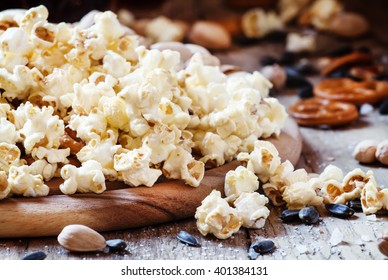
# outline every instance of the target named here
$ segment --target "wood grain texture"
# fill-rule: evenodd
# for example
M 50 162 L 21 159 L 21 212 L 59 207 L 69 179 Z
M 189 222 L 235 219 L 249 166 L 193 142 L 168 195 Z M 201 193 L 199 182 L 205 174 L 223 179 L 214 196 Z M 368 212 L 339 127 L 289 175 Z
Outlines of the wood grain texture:
M 0 237 L 22 237 L 55 236 L 68 224 L 82 224 L 99 231 L 117 230 L 151 225 L 174 221 L 194 216 L 196 209 L 204 198 L 214 189 L 223 192 L 225 174 L 239 165 L 238 161 L 234 161 L 207 171 L 199 187 L 195 188 L 185 185 L 183 181 L 179 180 L 168 181 L 159 183 L 151 188 L 146 187 L 128 188 L 121 182 L 109 182 L 108 190 L 100 194 L 89 193 L 83 194 L 65 195 L 57 194 L 58 185 L 62 182 L 55 179 L 50 185 L 56 194 L 38 198 L 10 198 L 0 202 Z M 278 149 L 282 157 L 288 159 L 296 165 L 299 158 L 302 146 L 300 133 L 296 124 L 290 120 L 279 137 L 270 139 Z

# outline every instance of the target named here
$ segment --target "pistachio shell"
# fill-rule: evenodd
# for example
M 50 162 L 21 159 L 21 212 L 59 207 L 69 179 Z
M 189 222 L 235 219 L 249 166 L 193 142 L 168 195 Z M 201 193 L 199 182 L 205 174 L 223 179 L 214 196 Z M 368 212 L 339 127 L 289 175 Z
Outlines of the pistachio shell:
M 365 18 L 360 15 L 354 13 L 344 12 L 336 15 L 331 21 L 329 26 L 329 30 L 338 35 L 345 37 L 356 37 L 361 35 L 367 32 L 369 27 L 368 28 L 368 23 Z
M 72 224 L 74 225 L 69 225 L 64 228 L 58 236 L 57 239 L 60 245 L 61 245 L 65 248 L 70 251 L 79 252 L 87 252 L 96 251 L 104 249 L 106 245 L 106 241 L 104 237 L 94 230 L 86 226 L 77 224 Z

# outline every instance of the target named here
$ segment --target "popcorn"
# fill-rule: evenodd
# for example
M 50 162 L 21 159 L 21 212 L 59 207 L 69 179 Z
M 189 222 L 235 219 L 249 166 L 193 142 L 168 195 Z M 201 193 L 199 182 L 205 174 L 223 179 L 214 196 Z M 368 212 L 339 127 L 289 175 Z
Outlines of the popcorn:
M 323 198 L 319 196 L 314 188 L 307 182 L 300 181 L 296 182 L 285 188 L 283 195 L 283 199 L 287 204 L 287 209 L 301 209 L 307 206 L 317 206 L 323 203 Z
M 31 152 L 32 157 L 35 159 L 46 159 L 49 163 L 53 164 L 60 163 L 67 163 L 68 161 L 67 157 L 70 155 L 70 148 L 60 149 L 52 149 L 43 147 L 39 146 L 41 147 L 34 148 Z
M 150 163 L 151 149 L 145 146 L 144 147 L 116 155 L 114 157 L 114 169 L 118 171 L 121 178 L 127 185 L 136 187 L 137 186 L 144 185 L 148 187 L 152 187 L 155 183 L 162 173 L 162 171 L 150 167 Z
M 272 11 L 266 12 L 264 10 L 257 8 L 249 10 L 245 13 L 242 18 L 242 27 L 244 34 L 248 37 L 252 38 L 256 37 L 257 38 L 262 37 L 272 32 L 277 30 L 281 30 L 284 28 L 282 20 Z
M 254 144 L 254 150 L 250 154 L 246 153 L 241 153 L 237 155 L 237 160 L 247 163 L 247 168 L 256 174 L 263 183 L 267 182 L 271 176 L 275 174 L 276 169 L 281 165 L 279 154 L 275 146 L 271 142 L 261 140 L 257 140 Z
M 292 20 L 297 17 L 302 10 L 309 4 L 310 0 L 281 0 L 278 2 L 278 6 L 280 11 L 280 15 L 279 15 L 282 21 L 286 23 Z
M 316 49 L 316 40 L 315 35 L 300 35 L 297 33 L 289 33 L 287 36 L 286 50 L 290 52 L 298 53 L 301 52 L 314 52 Z
M 270 213 L 269 209 L 265 206 L 268 202 L 268 198 L 256 192 L 246 193 L 248 192 L 243 192 L 234 202 L 235 207 L 238 214 L 241 217 L 243 222 L 242 226 L 249 228 L 258 229 L 264 227 L 266 219 L 267 219 Z
M 370 174 L 369 180 L 362 189 L 361 194 L 361 203 L 363 211 L 366 215 L 373 214 L 377 212 L 382 209 L 388 209 L 388 189 L 382 189 L 378 187 L 374 176 Z
M 8 173 L 9 169 L 13 166 L 18 166 L 19 164 L 21 153 L 20 149 L 16 146 L 16 145 L 3 142 L 0 142 L 0 171 L 5 171 Z
M 19 138 L 15 126 L 5 118 L 1 116 L 0 121 L 0 143 L 16 144 Z
M 130 73 L 131 67 L 131 63 L 127 62 L 125 58 L 118 54 L 112 51 L 107 51 L 103 59 L 103 68 L 105 72 L 106 73 L 113 76 L 113 77 L 118 78 L 122 77 Z
M 177 147 L 177 148 L 169 154 L 169 156 L 164 163 L 162 169 L 163 173 L 167 178 L 174 179 L 182 179 L 187 184 L 194 187 L 198 187 L 200 183 L 204 176 L 204 163 L 199 161 L 195 160 L 192 155 L 181 147 Z
M 183 26 L 179 24 L 175 23 L 169 19 L 163 16 L 159 16 L 149 22 L 146 26 L 145 32 L 147 37 L 150 37 L 154 42 L 171 41 L 182 41 L 185 35 L 185 30 Z
M 89 160 L 85 162 L 78 168 L 72 165 L 68 164 L 62 167 L 61 172 L 61 176 L 64 180 L 64 183 L 59 186 L 60 190 L 65 194 L 73 194 L 77 192 L 85 193 L 90 192 L 98 193 L 102 193 L 106 188 L 104 175 L 102 171 L 102 167 L 100 163 L 93 160 Z
M 238 214 L 236 210 L 229 206 L 225 200 L 221 198 L 221 192 L 214 190 L 202 201 L 201 205 L 196 210 L 195 217 L 197 221 L 197 227 L 201 234 L 205 236 L 210 233 L 220 239 L 227 239 L 239 230 L 243 222 L 241 218 Z
M 257 190 L 259 186 L 259 182 L 257 176 L 253 172 L 242 166 L 240 166 L 233 170 L 226 172 L 224 188 L 227 201 L 233 201 L 237 199 L 242 193 L 251 193 Z
M 108 125 L 112 128 L 119 129 L 125 131 L 129 131 L 129 123 L 130 119 L 126 111 L 126 104 L 122 97 L 115 96 L 111 97 L 103 96 L 100 100 L 98 105 L 100 110 L 104 116 L 106 120 Z
M 23 128 L 19 130 L 19 132 L 23 140 L 23 144 L 25 148 L 27 154 L 31 153 L 33 148 L 41 146 L 47 148 L 59 148 L 59 139 L 64 133 L 64 124 L 63 120 L 60 120 L 58 116 L 53 116 L 54 110 L 52 107 L 44 107 L 40 110 L 38 107 L 34 107 L 31 103 L 27 102 L 24 108 L 26 118 L 26 122 L 24 123 Z
M 262 112 L 264 112 L 259 120 L 259 125 L 262 129 L 262 137 L 265 138 L 269 137 L 273 135 L 279 136 L 281 130 L 288 116 L 288 115 L 284 107 L 280 104 L 278 100 L 274 98 L 264 98 L 265 105 L 263 105 Z
M 8 111 L 9 112 L 10 112 L 11 106 L 9 104 L 5 103 L 1 103 L 1 99 L 0 102 L 0 118 L 7 118 Z
M 48 181 L 52 179 L 57 173 L 58 167 L 56 163 L 52 164 L 43 159 L 34 161 L 29 167 L 31 175 L 41 175 L 45 181 Z
M 361 169 L 357 168 L 345 175 L 341 183 L 334 179 L 330 179 L 322 183 L 321 195 L 324 199 L 325 203 L 331 203 L 342 204 L 349 200 L 353 200 L 359 198 L 362 189 L 365 185 L 371 178 L 373 176 L 373 172 L 369 171 L 365 174 Z M 341 173 L 336 177 L 340 178 Z
M 49 192 L 49 187 L 44 184 L 42 175 L 35 175 L 31 174 L 31 169 L 26 165 L 18 166 L 12 165 L 9 170 L 8 181 L 12 194 L 18 195 L 22 195 L 26 197 L 32 197 L 47 196 Z
M 112 130 L 108 130 L 104 136 L 104 137 L 97 136 L 89 141 L 87 145 L 86 145 L 76 154 L 77 158 L 80 162 L 86 162 L 90 160 L 94 160 L 100 163 L 102 167 L 102 170 L 106 178 L 110 180 L 114 180 L 117 179 L 117 171 L 113 168 L 114 164 L 113 158 L 114 156 L 121 146 L 120 145 L 116 145 L 117 141 L 117 134 Z
M 5 171 L 0 170 L 0 200 L 6 198 L 9 194 L 11 190 L 9 184 L 8 185 L 7 175 Z
M 329 28 L 330 23 L 335 15 L 342 11 L 343 8 L 340 2 L 335 0 L 318 0 L 313 3 L 305 13 L 302 13 L 300 21 L 303 23 L 308 23 L 312 25 L 316 28 L 321 30 L 325 30 Z
M 102 112 L 97 109 L 95 109 L 90 112 L 90 114 L 86 116 L 80 115 L 72 115 L 69 122 L 69 128 L 77 132 L 77 136 L 86 142 L 88 142 L 97 137 L 102 135 L 107 129 L 107 121 Z

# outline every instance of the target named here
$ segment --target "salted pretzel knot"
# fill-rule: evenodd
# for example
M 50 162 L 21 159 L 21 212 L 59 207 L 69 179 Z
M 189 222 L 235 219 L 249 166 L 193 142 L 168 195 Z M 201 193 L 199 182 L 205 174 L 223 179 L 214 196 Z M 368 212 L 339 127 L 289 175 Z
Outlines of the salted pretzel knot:
M 296 103 L 289 108 L 289 112 L 292 117 L 296 120 L 298 124 L 305 126 L 319 126 L 323 125 L 334 126 L 343 125 L 351 122 L 358 118 L 358 110 L 353 104 L 345 102 L 332 101 L 323 99 L 315 98 L 310 98 Z
M 338 78 L 334 79 L 329 79 L 323 80 L 316 84 L 313 91 L 315 96 L 320 98 L 332 100 L 337 101 L 341 101 L 350 102 L 359 105 L 366 103 L 369 103 L 373 104 L 379 102 L 388 96 L 388 82 L 382 81 L 365 81 L 359 82 L 346 78 Z

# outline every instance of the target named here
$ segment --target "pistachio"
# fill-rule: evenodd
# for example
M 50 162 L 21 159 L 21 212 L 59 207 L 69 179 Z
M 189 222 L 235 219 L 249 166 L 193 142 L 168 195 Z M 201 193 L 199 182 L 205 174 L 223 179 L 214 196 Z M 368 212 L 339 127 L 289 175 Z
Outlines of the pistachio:
M 231 36 L 225 28 L 221 25 L 215 22 L 209 21 L 197 21 L 192 27 L 189 36 L 189 42 L 200 45 L 206 48 L 213 49 L 228 49 L 231 45 Z
M 376 160 L 375 156 L 377 144 L 377 142 L 373 140 L 364 140 L 358 143 L 355 148 L 353 154 L 354 158 L 360 162 L 363 163 L 371 163 L 375 161 Z
M 58 235 L 57 239 L 60 245 L 70 251 L 79 252 L 88 252 L 101 250 L 105 248 L 106 242 L 104 237 L 94 230 L 86 226 L 77 224 L 69 225 L 64 227 L 60 234 Z

